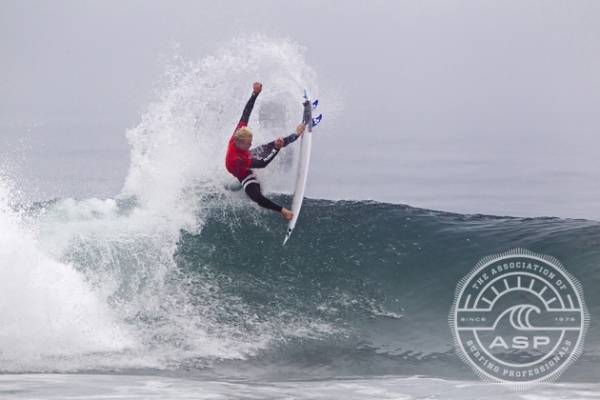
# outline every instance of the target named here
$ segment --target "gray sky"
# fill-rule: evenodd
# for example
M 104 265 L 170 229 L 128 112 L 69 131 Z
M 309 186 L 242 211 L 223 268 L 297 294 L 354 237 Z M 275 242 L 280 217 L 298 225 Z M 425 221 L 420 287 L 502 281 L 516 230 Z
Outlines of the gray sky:
M 61 185 L 80 158 L 93 159 L 108 169 L 86 165 L 93 180 L 107 174 L 105 187 L 89 187 L 83 195 L 111 196 L 121 187 L 128 168 L 125 130 L 139 123 L 141 110 L 152 100 L 155 85 L 177 43 L 180 55 L 195 61 L 217 50 L 219 46 L 240 34 L 258 32 L 274 38 L 289 38 L 306 48 L 306 61 L 319 75 L 320 84 L 343 94 L 344 108 L 341 117 L 322 126 L 323 135 L 315 141 L 308 192 L 309 197 L 367 198 L 452 211 L 531 216 L 546 215 L 600 219 L 600 158 L 597 153 L 600 146 L 600 2 L 596 1 L 112 1 L 0 1 L 0 137 L 5 141 L 0 155 L 19 165 L 21 179 L 29 179 L 41 188 L 39 197 L 77 195 Z M 53 170 L 39 160 L 61 160 Z

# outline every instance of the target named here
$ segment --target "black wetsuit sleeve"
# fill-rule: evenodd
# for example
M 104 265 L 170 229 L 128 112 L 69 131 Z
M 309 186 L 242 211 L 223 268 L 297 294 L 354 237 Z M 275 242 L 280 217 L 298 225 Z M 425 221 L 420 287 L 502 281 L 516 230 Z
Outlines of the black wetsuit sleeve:
M 263 145 L 256 148 L 251 151 L 251 158 L 250 169 L 257 168 L 263 168 L 267 166 L 275 157 L 278 154 L 279 150 L 274 147 L 274 141 Z
M 275 157 L 278 154 L 279 150 L 275 148 L 275 141 L 273 141 L 268 143 L 251 150 L 251 163 L 249 168 L 263 168 L 267 166 Z M 284 138 L 284 147 L 293 142 L 298 138 L 294 133 Z
M 238 124 L 237 128 L 239 128 L 243 126 L 247 126 L 248 122 L 254 106 L 256 100 L 258 96 L 258 93 L 254 92 L 253 92 L 244 109 L 242 115 Z
M 292 133 L 292 134 L 284 138 L 284 143 L 283 147 L 285 147 L 291 143 L 292 143 L 298 139 L 297 135 L 294 133 Z

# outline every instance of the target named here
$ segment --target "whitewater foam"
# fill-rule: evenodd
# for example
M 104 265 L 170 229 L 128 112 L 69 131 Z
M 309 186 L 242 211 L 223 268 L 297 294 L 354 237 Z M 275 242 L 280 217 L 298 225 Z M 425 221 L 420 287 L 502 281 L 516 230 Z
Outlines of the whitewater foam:
M 10 185 L 0 180 L 0 274 L 2 278 L 0 285 L 0 369 L 13 371 L 26 370 L 42 370 L 56 364 L 56 357 L 77 357 L 85 353 L 120 352 L 132 346 L 133 342 L 127 329 L 120 325 L 107 304 L 103 303 L 90 286 L 71 264 L 60 262 L 47 256 L 39 247 L 38 241 L 21 224 L 21 215 L 11 207 Z
M 0 368 L 6 371 L 66 371 L 90 369 L 139 368 L 177 368 L 183 365 L 203 366 L 215 359 L 242 359 L 278 341 L 291 337 L 316 337 L 333 333 L 330 325 L 306 317 L 272 314 L 259 317 L 240 295 L 220 289 L 224 277 L 217 265 L 206 264 L 186 266 L 176 260 L 181 232 L 199 233 L 208 216 L 232 209 L 243 218 L 250 206 L 243 192 L 230 190 L 238 183 L 222 168 L 226 146 L 256 79 L 265 85 L 249 126 L 255 127 L 256 142 L 266 141 L 293 129 L 301 117 L 300 96 L 304 87 L 318 94 L 315 73 L 305 64 L 302 49 L 287 40 L 276 41 L 255 35 L 227 43 L 216 55 L 192 63 L 175 56 L 158 86 L 157 101 L 149 105 L 139 125 L 126 132 L 131 148 L 131 164 L 123 191 L 114 199 L 62 199 L 20 207 L 20 214 L 4 201 L 1 216 L 4 289 L 0 295 L 1 315 L 6 322 L 0 334 L 1 355 Z M 291 186 L 281 159 L 261 175 L 270 177 L 264 185 L 266 193 L 278 186 Z M 259 121 L 260 103 L 283 106 L 285 118 L 275 128 Z M 255 223 L 264 224 L 257 214 Z

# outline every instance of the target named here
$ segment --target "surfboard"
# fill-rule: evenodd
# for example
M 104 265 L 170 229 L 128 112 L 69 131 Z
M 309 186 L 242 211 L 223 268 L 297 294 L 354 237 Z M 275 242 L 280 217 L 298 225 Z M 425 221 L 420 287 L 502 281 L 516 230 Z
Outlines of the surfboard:
M 306 124 L 306 129 L 301 138 L 301 146 L 294 193 L 292 201 L 292 207 L 293 217 L 289 222 L 283 245 L 284 245 L 290 237 L 294 229 L 299 216 L 304 196 L 308 173 L 312 141 L 312 130 L 314 121 L 312 117 L 313 105 L 306 90 L 304 92 L 304 102 L 303 123 Z M 320 122 L 320 117 L 317 122 Z M 315 108 L 317 103 L 316 101 Z

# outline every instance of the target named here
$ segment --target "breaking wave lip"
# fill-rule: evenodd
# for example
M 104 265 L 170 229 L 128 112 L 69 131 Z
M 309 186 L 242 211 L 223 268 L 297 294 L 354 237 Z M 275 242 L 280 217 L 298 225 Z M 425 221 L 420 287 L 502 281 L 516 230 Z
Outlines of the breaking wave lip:
M 8 371 L 57 371 L 129 367 L 171 368 L 195 360 L 201 365 L 216 359 L 243 359 L 275 343 L 296 337 L 321 337 L 337 331 L 332 325 L 305 315 L 290 317 L 268 315 L 258 318 L 238 294 L 221 291 L 219 266 L 207 262 L 190 272 L 176 260 L 181 232 L 200 232 L 207 217 L 226 204 L 239 209 L 248 208 L 243 194 L 226 189 L 232 179 L 222 167 L 225 145 L 251 90 L 251 84 L 259 77 L 265 88 L 260 99 L 290 110 L 288 119 L 276 129 L 287 129 L 296 124 L 301 112 L 300 98 L 304 87 L 318 94 L 315 72 L 305 64 L 302 48 L 289 40 L 274 40 L 261 35 L 251 35 L 228 42 L 215 54 L 193 63 L 175 56 L 158 85 L 157 101 L 149 105 L 138 125 L 126 132 L 131 148 L 131 163 L 123 191 L 113 199 L 60 199 L 31 206 L 21 206 L 16 215 L 4 201 L 0 225 L 3 229 L 5 256 L 1 269 L 12 278 L 0 295 L 0 304 L 20 303 L 19 314 L 30 318 L 21 324 L 7 307 L 0 308 L 7 323 L 0 330 L 0 369 Z M 266 172 L 274 183 L 285 166 L 279 162 Z M 35 293 L 29 297 L 12 290 L 17 280 Z M 256 133 L 258 141 L 275 133 L 265 124 Z M 258 127 L 259 104 L 250 124 Z M 51 305 L 57 309 L 42 317 L 41 307 L 50 310 Z M 25 266 L 16 272 L 9 267 L 18 262 Z M 19 340 L 18 331 L 28 332 Z M 66 329 L 72 333 L 58 334 Z
M 61 262 L 48 255 L 40 248 L 38 240 L 32 232 L 24 228 L 22 215 L 14 209 L 10 183 L 0 180 L 0 276 L 0 321 L 0 369 L 4 371 L 38 371 L 50 365 L 60 364 L 61 358 L 78 358 L 82 353 L 95 354 L 122 352 L 135 346 L 135 340 L 128 329 L 120 325 L 108 306 L 98 298 L 92 286 L 68 263 Z

